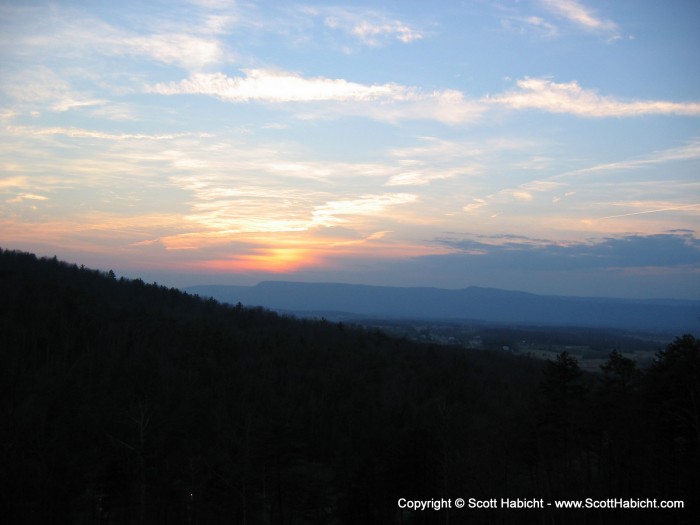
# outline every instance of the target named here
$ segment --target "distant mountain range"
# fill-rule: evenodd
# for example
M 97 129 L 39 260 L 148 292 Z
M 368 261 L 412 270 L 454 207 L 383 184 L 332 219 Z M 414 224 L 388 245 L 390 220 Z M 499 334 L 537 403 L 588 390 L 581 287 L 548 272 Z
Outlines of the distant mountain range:
M 301 315 L 342 314 L 351 316 L 437 320 L 455 320 L 505 324 L 595 327 L 686 333 L 698 333 L 700 329 L 700 301 L 684 300 L 648 300 L 554 296 L 479 287 L 472 287 L 456 290 L 425 287 L 390 287 L 329 283 L 308 283 L 277 281 L 268 281 L 251 286 L 200 285 L 184 288 L 187 292 L 233 304 L 240 302 L 247 306 L 260 306 L 273 310 Z

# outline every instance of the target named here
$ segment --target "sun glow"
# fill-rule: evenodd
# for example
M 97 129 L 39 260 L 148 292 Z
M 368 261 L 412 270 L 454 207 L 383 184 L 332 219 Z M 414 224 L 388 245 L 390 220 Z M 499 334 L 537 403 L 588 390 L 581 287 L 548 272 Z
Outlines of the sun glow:
M 310 250 L 301 248 L 265 248 L 257 250 L 259 253 L 244 255 L 237 255 L 227 259 L 220 259 L 205 261 L 204 266 L 209 269 L 230 272 L 244 272 L 257 271 L 273 273 L 284 273 L 319 264 L 318 258 L 313 255 Z
M 196 264 L 201 268 L 214 272 L 236 273 L 261 272 L 279 274 L 311 269 L 329 268 L 345 264 L 351 259 L 362 260 L 376 258 L 405 258 L 442 253 L 448 253 L 452 251 L 442 246 L 418 244 L 403 241 L 389 240 L 385 237 L 393 231 L 377 231 L 355 239 L 345 239 L 330 235 L 326 236 L 321 233 L 315 238 L 297 234 L 273 241 L 268 238 L 247 239 L 249 244 L 238 247 L 238 253 L 231 251 L 214 258 L 208 258 Z

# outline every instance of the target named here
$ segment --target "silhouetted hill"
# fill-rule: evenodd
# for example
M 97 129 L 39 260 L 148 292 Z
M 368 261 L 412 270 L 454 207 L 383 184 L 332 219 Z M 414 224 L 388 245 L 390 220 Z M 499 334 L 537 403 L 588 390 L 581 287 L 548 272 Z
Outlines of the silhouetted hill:
M 191 286 L 187 291 L 233 304 L 258 305 L 275 310 L 300 313 L 328 311 L 378 317 L 468 320 L 496 323 L 618 328 L 662 331 L 674 333 L 695 332 L 700 329 L 700 301 L 640 300 L 549 296 L 487 288 L 473 287 L 457 290 L 430 288 L 406 288 L 326 283 L 278 282 L 261 282 L 255 286 Z
M 564 352 L 549 363 L 495 353 L 425 345 L 335 323 L 287 318 L 263 309 L 224 305 L 167 288 L 24 253 L 1 251 L 0 258 L 0 516 L 3 523 L 50 524 L 330 524 L 616 523 L 698 523 L 695 488 L 700 483 L 697 432 L 700 361 L 700 343 L 689 335 L 675 340 L 646 372 L 618 353 L 611 354 L 599 379 L 582 373 L 576 360 Z M 484 500 L 507 498 L 538 500 L 593 498 L 684 500 L 687 510 L 613 511 L 602 509 L 563 511 L 548 506 L 538 509 L 457 509 L 456 497 Z M 399 499 L 452 501 L 440 510 L 419 511 L 399 508 Z

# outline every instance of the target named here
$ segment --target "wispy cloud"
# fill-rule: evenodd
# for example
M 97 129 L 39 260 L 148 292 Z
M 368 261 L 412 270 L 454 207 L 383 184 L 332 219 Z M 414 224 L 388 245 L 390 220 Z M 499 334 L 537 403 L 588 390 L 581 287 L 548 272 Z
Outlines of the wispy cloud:
M 157 238 L 167 249 L 190 250 L 204 247 L 223 246 L 244 238 L 264 251 L 271 251 L 273 242 L 278 248 L 288 246 L 295 250 L 303 248 L 309 253 L 320 253 L 329 247 L 352 246 L 382 239 L 388 231 L 378 231 L 368 228 L 369 233 L 363 235 L 355 230 L 361 222 L 379 219 L 384 222 L 392 213 L 390 208 L 417 201 L 417 196 L 409 194 L 382 194 L 362 195 L 356 198 L 328 200 L 331 195 L 315 194 L 292 189 L 274 189 L 252 186 L 243 186 L 233 189 L 215 188 L 192 177 L 190 187 L 198 198 L 192 204 L 191 213 L 183 217 L 188 232 Z M 345 231 L 352 238 L 339 240 L 336 229 L 341 224 L 354 229 Z
M 521 189 L 515 190 L 505 190 L 500 193 L 504 195 L 510 196 L 515 199 L 521 201 L 529 202 L 533 200 L 533 196 L 532 192 Z
M 189 70 L 196 70 L 209 65 L 221 63 L 225 55 L 220 42 L 215 39 L 194 35 L 179 33 L 157 34 L 145 36 L 114 34 L 104 40 L 104 51 L 116 54 L 125 54 L 148 57 L 156 61 L 172 65 L 177 65 Z
M 168 153 L 172 169 L 183 174 L 169 177 L 172 183 L 191 194 L 185 220 L 201 231 L 222 232 L 229 236 L 238 233 L 260 233 L 305 231 L 321 226 L 326 227 L 331 224 L 351 222 L 358 217 L 368 217 L 374 212 L 379 214 L 395 204 L 404 203 L 406 194 L 367 195 L 345 199 L 337 197 L 355 193 L 351 190 L 361 180 L 375 180 L 374 187 L 398 172 L 399 168 L 392 165 L 365 163 L 316 162 L 296 160 L 293 152 L 278 148 L 242 148 L 238 146 L 221 144 L 215 148 L 200 146 L 194 150 L 172 151 Z
M 625 232 L 656 232 L 691 226 L 698 217 L 698 182 L 693 178 L 700 155 L 696 129 L 700 106 L 688 84 L 674 77 L 683 67 L 663 68 L 663 61 L 692 61 L 678 46 L 692 36 L 690 29 L 671 44 L 667 39 L 673 20 L 654 20 L 645 12 L 634 23 L 645 39 L 605 48 L 616 81 L 605 83 L 582 57 L 591 57 L 591 39 L 612 39 L 621 34 L 623 21 L 601 4 L 582 0 L 424 4 L 295 4 L 217 0 L 183 0 L 164 7 L 132 1 L 126 10 L 81 2 L 27 3 L 7 2 L 1 7 L 0 146 L 0 230 L 5 240 L 128 254 L 128 261 L 141 261 L 140 253 L 185 265 L 210 261 L 220 269 L 295 268 L 305 261 L 334 257 L 339 269 L 359 253 L 368 260 L 440 253 L 458 248 L 427 242 L 441 231 L 475 227 L 480 233 L 517 232 L 522 235 L 581 238 Z M 442 283 L 453 287 L 471 278 L 459 259 Z M 414 278 L 432 282 L 438 272 L 419 271 L 406 278 L 393 271 L 384 273 L 407 285 Z M 626 59 L 643 45 L 659 46 L 643 65 Z M 619 132 L 626 142 L 619 157 L 599 133 L 603 125 L 605 138 Z M 641 89 L 633 81 L 658 70 L 660 83 Z M 515 253 L 537 242 L 502 238 Z M 489 254 L 490 248 L 474 244 L 458 255 Z M 551 39 L 577 34 L 554 50 Z M 494 239 L 475 238 L 482 244 L 498 244 Z
M 477 119 L 483 110 L 479 105 L 466 99 L 460 91 L 448 90 L 426 93 L 416 89 L 393 83 L 368 85 L 345 80 L 322 77 L 305 77 L 297 73 L 269 70 L 243 70 L 244 77 L 230 77 L 222 73 L 196 74 L 179 82 L 161 83 L 146 87 L 146 91 L 166 95 L 191 94 L 211 96 L 227 102 L 296 103 L 325 102 L 367 104 L 359 107 L 361 113 L 374 118 L 386 120 L 418 119 L 432 119 L 454 124 Z M 354 114 L 358 107 L 353 105 L 348 114 Z
M 407 186 L 422 186 L 427 185 L 434 181 L 450 178 L 465 173 L 465 168 L 439 169 L 431 169 L 423 166 L 419 169 L 407 170 L 403 170 L 390 178 L 384 185 L 388 187 Z
M 36 201 L 43 201 L 48 200 L 48 197 L 42 195 L 27 193 L 20 193 L 15 197 L 11 199 L 6 200 L 6 202 L 11 203 L 20 203 L 27 200 Z
M 545 78 L 526 78 L 517 81 L 518 89 L 485 98 L 483 102 L 502 105 L 516 110 L 536 109 L 554 113 L 566 113 L 584 117 L 602 118 L 607 117 L 631 117 L 645 115 L 677 115 L 700 116 L 700 102 L 675 102 L 656 100 L 624 101 L 610 96 L 601 96 L 596 91 L 583 89 L 577 82 L 557 83 Z
M 46 18 L 46 11 L 27 7 L 23 31 L 13 35 L 14 45 L 31 50 L 38 55 L 55 56 L 72 59 L 86 59 L 93 65 L 96 55 L 137 58 L 179 67 L 191 71 L 198 71 L 205 67 L 227 61 L 231 57 L 222 37 L 236 18 L 218 14 L 209 15 L 176 9 L 167 21 L 155 22 L 153 17 L 145 16 L 140 24 L 150 29 L 139 31 L 132 27 L 119 26 L 92 15 L 87 11 L 79 11 L 65 6 L 54 9 L 51 26 L 42 26 L 40 21 Z
M 675 115 L 700 116 L 700 102 L 675 102 L 659 100 L 626 101 L 610 96 L 601 96 L 596 91 L 583 89 L 577 82 L 560 83 L 544 78 L 527 78 L 517 81 L 517 89 L 475 100 L 468 99 L 458 90 L 446 90 L 427 93 L 418 89 L 393 83 L 383 84 L 366 84 L 324 77 L 305 77 L 296 73 L 272 70 L 251 69 L 243 71 L 244 76 L 230 77 L 222 73 L 196 74 L 184 80 L 147 86 L 145 91 L 165 95 L 195 94 L 211 96 L 227 102 L 296 103 L 325 102 L 365 104 L 365 107 L 353 105 L 350 114 L 359 110 L 361 114 L 382 120 L 429 119 L 451 124 L 477 121 L 485 111 L 499 106 L 517 110 L 535 109 L 553 113 L 566 113 L 588 118 L 631 117 L 646 115 Z
M 409 43 L 423 38 L 422 34 L 412 29 L 408 26 L 398 21 L 379 24 L 365 21 L 352 28 L 352 33 L 358 36 L 364 42 L 370 45 L 377 45 L 377 37 L 387 35 L 389 35 L 405 43 Z
M 48 67 L 42 66 L 37 66 L 5 76 L 0 85 L 1 90 L 17 103 L 22 104 L 41 104 L 51 111 L 62 112 L 82 107 L 99 106 L 106 104 L 106 100 L 93 97 L 90 93 L 73 89 L 68 81 Z
M 401 169 L 387 181 L 386 186 L 424 186 L 440 180 L 455 179 L 464 182 L 477 180 L 485 176 L 494 162 L 501 161 L 505 155 L 530 153 L 535 146 L 535 142 L 530 140 L 502 138 L 478 141 L 472 140 L 445 140 L 440 137 L 421 137 L 416 146 L 391 149 L 388 153 L 394 158 Z M 534 169 L 518 163 L 517 169 Z
M 170 140 L 183 137 L 210 137 L 213 135 L 206 133 L 187 133 L 167 134 L 123 133 L 119 134 L 79 128 L 53 127 L 17 126 L 8 126 L 7 130 L 12 134 L 28 136 L 32 135 L 37 136 L 43 136 L 60 135 L 73 138 L 93 138 L 111 141 L 140 140 L 153 140 L 157 141 Z
M 619 37 L 619 30 L 617 24 L 614 22 L 596 15 L 593 11 L 576 0 L 540 0 L 543 5 L 549 10 L 555 14 L 564 18 L 578 26 L 588 31 L 605 34 L 614 39 Z
M 374 215 L 384 214 L 389 207 L 416 202 L 418 198 L 416 194 L 400 193 L 390 193 L 392 194 L 364 195 L 356 199 L 338 200 L 333 200 L 315 208 L 313 212 L 313 224 L 324 226 L 329 226 L 341 223 L 348 222 L 347 217 L 355 216 Z
M 190 204 L 190 211 L 184 216 L 187 221 L 211 232 L 215 231 L 229 236 L 238 233 L 262 233 L 304 231 L 310 227 L 309 210 L 316 197 L 303 191 L 290 188 L 275 188 L 241 184 L 234 187 L 222 187 L 191 178 L 189 188 L 194 194 L 195 198 Z
M 453 126 L 478 122 L 482 117 L 486 109 L 482 104 L 467 97 L 460 91 L 448 89 L 440 91 L 426 92 L 415 89 L 408 88 L 407 97 L 392 100 L 385 104 L 367 104 L 359 109 L 358 114 L 363 114 L 373 119 L 395 123 L 407 120 L 430 120 Z M 350 108 L 350 112 L 346 112 L 341 114 L 353 114 L 356 108 Z
M 164 95 L 187 94 L 197 94 L 208 95 L 230 102 L 304 102 L 327 101 L 368 101 L 380 99 L 401 99 L 409 96 L 406 89 L 394 84 L 366 85 L 339 79 L 331 79 L 322 77 L 305 78 L 298 74 L 268 70 L 243 70 L 244 77 L 229 77 L 223 73 L 197 74 L 180 82 L 162 83 L 147 88 L 147 91 Z
M 669 162 L 700 159 L 700 139 L 692 139 L 682 146 L 667 149 L 654 152 L 641 158 L 623 160 L 616 162 L 598 164 L 590 167 L 561 174 L 555 177 L 557 179 L 597 172 L 605 172 L 636 169 Z
M 325 26 L 334 29 L 340 29 L 357 38 L 366 45 L 373 46 L 378 46 L 389 39 L 398 40 L 406 44 L 422 39 L 424 35 L 418 30 L 401 21 L 389 19 L 385 15 L 374 12 L 353 12 L 346 9 L 342 10 L 336 9 L 325 18 Z
M 597 228 L 601 231 L 610 231 L 615 227 L 620 228 L 623 222 L 610 223 L 602 222 L 611 219 L 631 218 L 622 227 L 627 231 L 654 231 L 659 221 L 643 221 L 648 216 L 663 213 L 666 227 L 683 223 L 683 218 L 700 211 L 700 206 L 688 202 L 690 196 L 698 193 L 698 183 L 685 179 L 680 174 L 677 181 L 664 176 L 649 180 L 648 175 L 637 174 L 627 175 L 622 179 L 613 175 L 620 171 L 645 170 L 649 167 L 662 164 L 695 160 L 700 158 L 700 144 L 696 139 L 682 146 L 654 152 L 642 157 L 601 164 L 557 174 L 547 178 L 536 179 L 471 199 L 461 206 L 463 211 L 472 215 L 495 218 L 503 213 L 520 217 L 525 221 L 549 217 L 560 226 L 576 230 Z
M 501 24 L 504 28 L 513 33 L 522 34 L 534 33 L 545 38 L 552 38 L 558 36 L 559 32 L 557 26 L 539 16 L 510 16 L 501 20 Z
M 652 209 L 647 209 L 643 211 L 638 211 L 601 217 L 597 220 L 603 220 L 626 217 L 638 215 L 643 215 L 670 211 L 685 210 L 700 208 L 700 203 L 691 204 L 676 206 L 670 206 Z M 626 206 L 633 206 L 637 207 L 644 206 L 648 207 L 650 203 L 630 203 L 628 202 L 623 204 Z
M 383 239 L 387 234 L 392 233 L 392 231 L 378 231 L 372 233 L 368 235 L 357 239 L 333 241 L 330 245 L 334 247 L 345 246 L 355 246 L 369 243 L 372 241 Z M 330 230 L 333 228 L 328 228 L 326 229 Z
M 373 10 L 330 7 L 316 11 L 318 14 L 324 16 L 324 25 L 332 29 L 340 30 L 360 40 L 363 44 L 374 47 L 382 45 L 394 40 L 409 44 L 423 38 L 423 33 L 418 29 L 381 11 Z
M 0 191 L 7 190 L 13 188 L 18 188 L 25 187 L 29 181 L 28 177 L 24 176 L 14 176 L 12 177 L 6 177 L 0 178 Z

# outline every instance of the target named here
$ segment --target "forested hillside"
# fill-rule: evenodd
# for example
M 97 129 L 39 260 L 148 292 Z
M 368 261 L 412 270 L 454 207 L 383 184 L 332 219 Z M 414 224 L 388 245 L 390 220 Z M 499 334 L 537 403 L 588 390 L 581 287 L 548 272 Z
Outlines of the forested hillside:
M 175 290 L 24 253 L 4 251 L 0 254 L 0 474 L 1 522 L 56 524 L 207 523 L 276 524 L 507 523 L 698 523 L 697 488 L 700 484 L 700 342 L 690 335 L 677 338 L 646 372 L 615 352 L 598 376 L 582 374 L 575 360 L 566 354 L 549 363 L 506 355 L 421 344 L 342 324 L 286 318 L 260 308 L 223 305 Z M 396 506 L 400 499 L 506 498 L 579 499 L 635 498 L 685 501 L 686 510 L 575 510 L 449 509 L 412 512 Z

